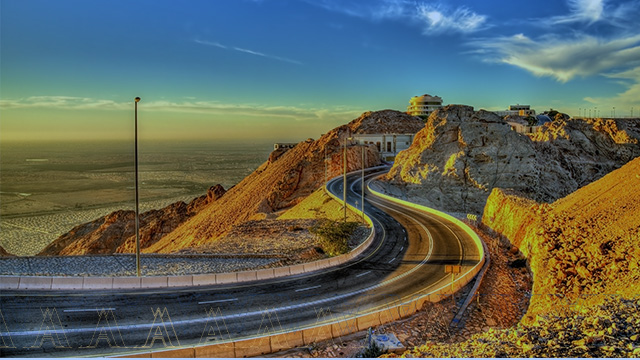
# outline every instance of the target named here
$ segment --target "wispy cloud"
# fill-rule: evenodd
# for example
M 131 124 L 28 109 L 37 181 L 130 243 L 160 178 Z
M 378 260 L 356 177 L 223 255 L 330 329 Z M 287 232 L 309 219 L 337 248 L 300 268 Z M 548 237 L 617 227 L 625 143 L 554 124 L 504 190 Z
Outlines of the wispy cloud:
M 141 111 L 154 111 L 207 114 L 238 115 L 257 117 L 267 117 L 288 118 L 298 121 L 334 119 L 339 118 L 347 121 L 355 117 L 365 110 L 338 106 L 326 107 L 304 106 L 276 106 L 260 104 L 245 104 L 223 103 L 212 101 L 174 101 L 158 100 L 156 101 L 146 101 L 139 106 Z M 13 109 L 32 109 L 36 108 L 66 110 L 85 110 L 89 109 L 100 110 L 128 110 L 132 108 L 133 102 L 117 102 L 112 100 L 65 96 L 34 96 L 25 98 L 0 100 L 0 109 L 4 110 Z
M 33 96 L 29 97 L 16 99 L 4 99 L 0 100 L 0 109 L 35 108 L 59 109 L 80 110 L 100 109 L 109 110 L 121 110 L 131 107 L 123 103 L 119 103 L 112 100 L 97 99 L 82 97 L 60 96 Z
M 294 60 L 282 57 L 267 54 L 247 49 L 235 47 L 233 47 L 233 50 L 250 54 L 258 56 L 277 60 L 294 64 L 301 65 L 302 65 L 302 63 L 296 60 Z
M 478 31 L 487 27 L 486 23 L 487 17 L 476 13 L 465 7 L 460 7 L 452 10 L 442 6 L 443 5 L 422 4 L 417 7 L 417 17 L 424 25 L 423 34 L 430 35 L 440 34 L 448 32 L 469 33 Z
M 227 49 L 227 46 L 225 46 L 217 42 L 205 41 L 196 39 L 194 42 L 199 43 L 197 44 L 212 46 L 224 49 Z
M 553 23 L 559 24 L 560 23 L 566 23 L 579 22 L 594 23 L 601 19 L 604 11 L 604 0 L 568 0 L 567 4 L 570 10 L 569 15 L 558 16 L 551 19 Z
M 197 39 L 193 41 L 202 45 L 211 46 L 223 49 L 227 49 L 252 55 L 271 59 L 289 63 L 299 65 L 303 65 L 300 61 L 278 56 L 268 54 L 252 50 L 238 47 L 234 46 L 229 47 L 222 44 L 218 42 L 206 41 Z
M 626 68 L 640 63 L 640 35 L 608 39 L 603 39 L 583 34 L 570 38 L 551 35 L 547 35 L 534 40 L 522 34 L 518 34 L 513 36 L 476 40 L 469 43 L 473 48 L 480 49 L 485 56 L 485 60 L 513 65 L 526 70 L 537 76 L 550 76 L 564 83 L 578 76 L 584 77 L 599 74 L 619 68 Z
M 620 113 L 623 113 L 627 108 L 636 106 L 637 111 L 636 114 L 640 113 L 640 87 L 640 66 L 633 68 L 625 71 L 607 74 L 604 76 L 614 79 L 621 79 L 627 83 L 627 88 L 624 92 L 619 93 L 612 97 L 600 97 L 596 98 L 590 97 L 585 97 L 584 100 L 593 104 L 617 104 L 620 108 Z
M 434 2 L 399 0 L 372 0 L 364 4 L 360 2 L 327 0 L 314 1 L 306 0 L 310 4 L 321 7 L 327 10 L 374 21 L 390 20 L 403 21 L 408 21 L 423 29 L 423 34 L 429 36 L 450 33 L 470 33 L 487 29 L 487 16 L 476 13 L 467 7 L 451 7 L 442 2 Z

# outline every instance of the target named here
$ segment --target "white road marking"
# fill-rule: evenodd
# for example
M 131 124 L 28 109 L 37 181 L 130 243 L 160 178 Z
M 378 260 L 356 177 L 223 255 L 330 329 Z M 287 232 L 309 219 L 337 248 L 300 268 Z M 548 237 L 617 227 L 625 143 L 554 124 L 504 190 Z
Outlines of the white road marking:
M 198 304 L 208 304 L 212 303 L 229 302 L 239 300 L 236 298 L 231 298 L 233 299 L 228 299 L 218 300 L 208 301 L 198 302 Z
M 400 251 L 401 251 L 405 248 L 403 247 L 405 246 L 401 247 Z
M 63 310 L 63 314 L 64 313 L 70 312 L 68 313 L 75 312 L 90 312 L 111 311 L 115 311 L 115 308 L 103 308 L 97 309 L 99 308 L 95 308 L 93 309 L 71 309 Z
M 309 288 L 298 289 L 294 291 L 296 292 L 306 291 L 308 290 L 315 289 L 321 287 L 321 285 L 317 285 L 318 286 L 307 287 Z
M 387 262 L 390 263 L 391 263 L 397 258 L 395 257 L 389 261 Z
M 371 273 L 371 271 L 367 271 L 367 272 L 362 273 L 355 276 L 358 277 L 363 276 L 369 273 Z

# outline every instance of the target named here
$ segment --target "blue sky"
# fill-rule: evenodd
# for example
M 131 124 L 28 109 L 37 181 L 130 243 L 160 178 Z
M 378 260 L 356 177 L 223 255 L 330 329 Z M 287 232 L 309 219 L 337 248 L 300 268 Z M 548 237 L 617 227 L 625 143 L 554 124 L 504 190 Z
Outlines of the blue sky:
M 404 111 L 411 96 L 427 93 L 441 96 L 445 103 L 465 104 L 492 110 L 505 109 L 510 103 L 530 104 L 539 111 L 551 108 L 577 115 L 580 109 L 599 109 L 601 116 L 610 116 L 615 106 L 617 116 L 640 115 L 640 1 L 571 0 L 515 1 L 298 0 L 128 1 L 69 1 L 1 0 L 0 82 L 1 140 L 128 139 L 132 136 L 133 97 L 140 95 L 139 114 L 141 138 L 230 140 L 235 139 L 299 141 L 322 133 L 367 111 L 390 108 Z

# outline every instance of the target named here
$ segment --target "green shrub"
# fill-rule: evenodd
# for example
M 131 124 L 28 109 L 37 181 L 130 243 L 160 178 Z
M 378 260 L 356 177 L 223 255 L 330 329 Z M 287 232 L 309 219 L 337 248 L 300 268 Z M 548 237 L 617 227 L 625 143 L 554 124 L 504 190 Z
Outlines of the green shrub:
M 348 241 L 355 230 L 360 224 L 356 222 L 346 222 L 346 223 L 334 221 L 327 219 L 321 219 L 318 223 L 309 229 L 309 231 L 319 237 L 320 245 L 325 253 L 331 256 L 335 256 L 349 252 Z

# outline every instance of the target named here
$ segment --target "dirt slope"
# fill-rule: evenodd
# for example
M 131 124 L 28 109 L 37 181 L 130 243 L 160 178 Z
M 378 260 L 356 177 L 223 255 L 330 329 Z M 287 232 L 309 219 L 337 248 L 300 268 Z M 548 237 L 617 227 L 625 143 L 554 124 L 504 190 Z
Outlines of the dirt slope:
M 623 167 L 551 204 L 539 204 L 495 189 L 487 203 L 483 217 L 483 223 L 509 238 L 528 258 L 534 277 L 533 293 L 541 295 L 533 297 L 528 312 L 528 320 L 539 313 L 544 313 L 559 302 L 570 303 L 582 297 L 585 303 L 598 303 L 602 301 L 602 294 L 617 294 L 627 297 L 638 296 L 640 292 L 640 182 L 640 158 L 636 158 Z
M 346 125 L 341 126 L 330 131 L 317 140 L 308 139 L 272 160 L 265 163 L 241 182 L 229 190 L 227 194 L 214 205 L 209 206 L 157 243 L 150 247 L 145 251 L 165 253 L 173 252 L 182 248 L 199 246 L 213 241 L 230 230 L 233 225 L 252 219 L 275 218 L 274 212 L 296 205 L 324 183 L 325 169 L 324 155 L 326 150 L 328 158 L 328 177 L 334 177 L 342 172 L 342 146 L 344 139 L 355 133 L 374 133 L 384 129 L 399 129 L 395 131 L 416 131 L 423 126 L 422 120 L 390 109 L 377 112 L 368 112 Z M 348 146 L 347 151 L 347 166 L 349 171 L 361 168 L 361 146 Z M 379 155 L 374 146 L 364 146 L 368 167 L 379 164 Z

